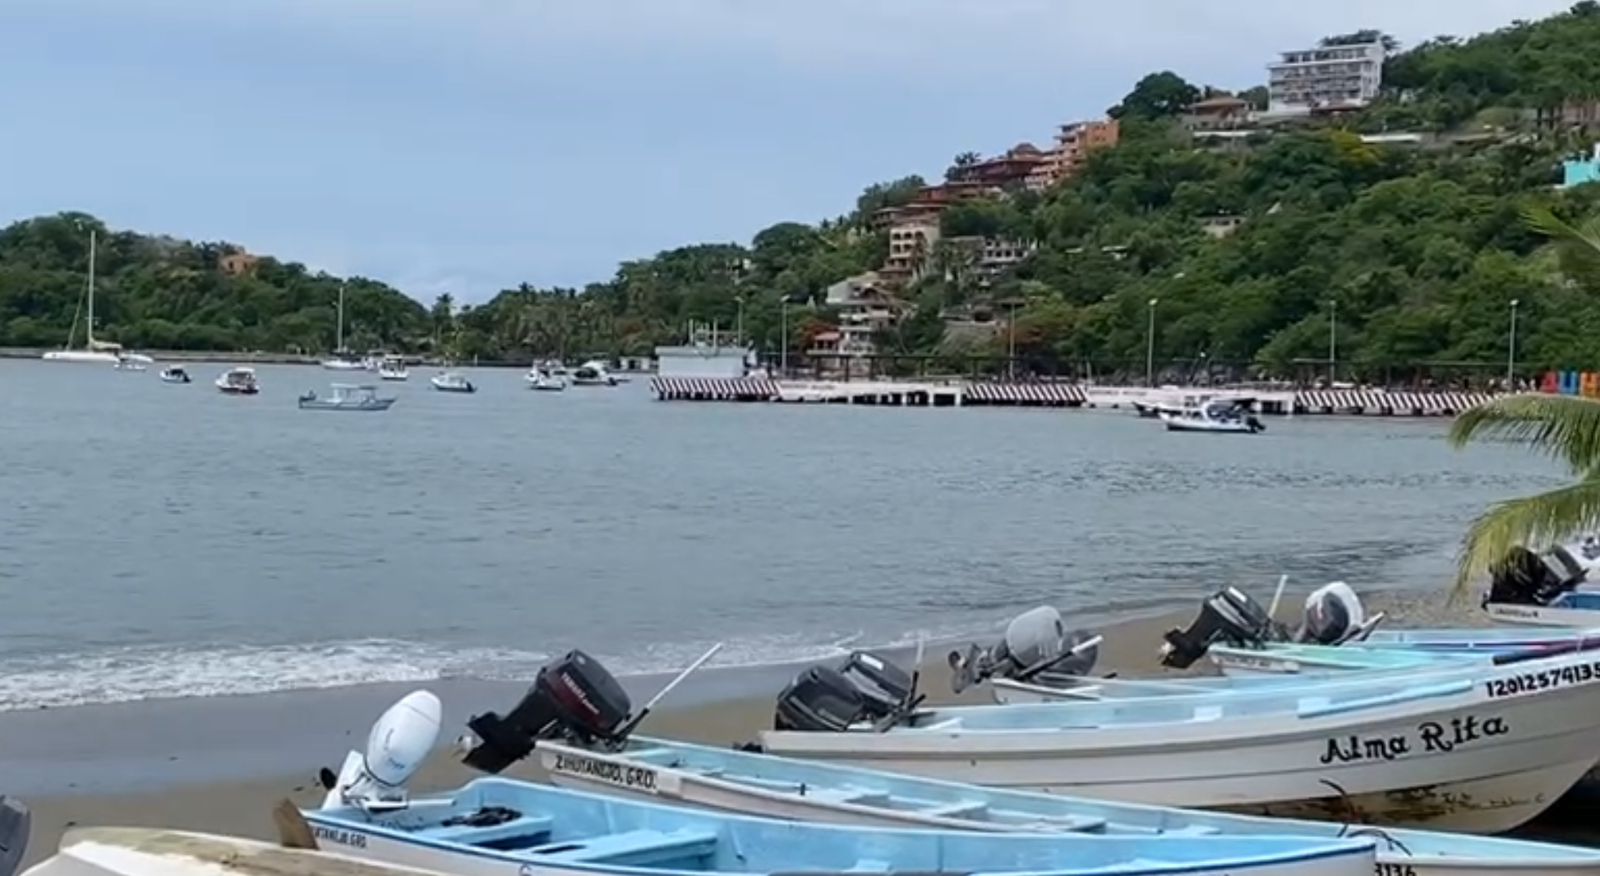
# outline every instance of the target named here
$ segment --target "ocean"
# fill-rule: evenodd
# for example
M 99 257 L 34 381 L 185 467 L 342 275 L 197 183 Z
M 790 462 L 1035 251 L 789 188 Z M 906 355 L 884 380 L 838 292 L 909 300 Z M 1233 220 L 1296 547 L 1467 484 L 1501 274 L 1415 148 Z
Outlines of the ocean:
M 771 664 L 837 655 L 848 649 L 990 633 L 1018 610 L 1054 603 L 1078 626 L 1190 604 L 1225 583 L 1268 595 L 1282 573 L 1297 591 L 1341 579 L 1362 590 L 1438 591 L 1447 586 L 1462 527 L 1491 502 L 1561 483 L 1562 472 L 1514 447 L 1448 448 L 1444 420 L 1273 418 L 1261 436 L 1173 434 L 1128 412 L 655 403 L 643 378 L 617 388 L 530 393 L 515 370 L 470 371 L 481 392 L 470 396 L 432 392 L 426 368 L 382 390 L 400 398 L 387 414 L 299 412 L 294 398 L 342 377 L 309 367 L 262 366 L 260 397 L 223 397 L 209 383 L 225 365 L 194 366 L 195 384 L 165 385 L 151 372 L 12 360 L 0 371 L 0 711 L 441 679 L 526 680 L 548 656 L 581 646 L 622 674 L 669 671 L 721 640 L 720 665 Z

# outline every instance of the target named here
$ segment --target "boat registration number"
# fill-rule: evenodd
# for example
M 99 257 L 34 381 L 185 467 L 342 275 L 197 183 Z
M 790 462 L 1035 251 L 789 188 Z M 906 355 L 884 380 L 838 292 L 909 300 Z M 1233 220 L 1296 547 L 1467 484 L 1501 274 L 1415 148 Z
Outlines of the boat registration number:
M 658 776 L 656 771 L 647 768 L 617 763 L 611 761 L 556 752 L 548 767 L 553 771 L 603 782 L 620 787 L 655 792 L 658 786 Z
M 1375 864 L 1375 876 L 1417 876 L 1414 866 L 1409 864 L 1389 863 L 1380 861 Z
M 1487 695 L 1491 698 L 1501 698 L 1550 689 L 1556 687 L 1588 683 L 1600 677 L 1600 660 L 1592 662 L 1572 665 L 1492 679 L 1485 682 Z
M 313 834 L 316 840 L 361 849 L 367 848 L 367 838 L 365 834 L 347 830 L 316 825 L 313 829 Z

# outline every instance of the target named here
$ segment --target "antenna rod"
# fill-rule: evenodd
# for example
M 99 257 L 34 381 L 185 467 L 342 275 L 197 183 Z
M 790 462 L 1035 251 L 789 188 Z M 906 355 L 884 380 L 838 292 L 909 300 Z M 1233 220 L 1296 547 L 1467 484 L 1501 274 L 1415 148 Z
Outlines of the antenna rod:
M 1268 619 L 1274 618 L 1288 579 L 1288 574 L 1281 574 L 1275 594 L 1267 611 Z
M 657 704 L 690 675 L 696 671 L 722 649 L 724 643 L 718 642 L 666 684 L 614 735 L 616 739 L 625 739 L 638 726 Z

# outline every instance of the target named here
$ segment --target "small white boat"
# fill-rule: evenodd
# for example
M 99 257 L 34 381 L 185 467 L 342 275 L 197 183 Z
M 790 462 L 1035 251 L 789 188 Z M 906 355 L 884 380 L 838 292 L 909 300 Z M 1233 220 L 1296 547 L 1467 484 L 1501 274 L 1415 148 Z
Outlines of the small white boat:
M 379 363 L 378 373 L 381 380 L 388 381 L 405 381 L 409 379 L 409 370 L 402 357 L 398 356 L 387 356 Z
M 1251 434 L 1265 430 L 1265 426 L 1249 409 L 1250 400 L 1231 398 L 1220 400 L 1212 400 L 1176 411 L 1162 410 L 1158 415 L 1168 431 Z
M 552 359 L 543 363 L 536 363 L 524 377 L 530 389 L 542 391 L 561 391 L 567 388 L 568 383 L 566 368 Z
M 261 390 L 253 368 L 245 367 L 236 367 L 228 370 L 221 374 L 214 382 L 216 387 L 225 394 L 236 395 L 255 395 Z
M 89 255 L 87 284 L 84 296 L 86 303 L 84 322 L 86 329 L 85 348 L 73 349 L 77 320 L 76 313 L 64 349 L 47 351 L 41 357 L 44 361 L 79 364 L 111 365 L 120 370 L 144 370 L 140 368 L 124 368 L 124 361 L 130 357 L 147 365 L 153 360 L 144 355 L 123 353 L 121 346 L 115 343 L 99 341 L 94 336 L 95 316 L 96 266 L 97 239 L 95 230 L 89 232 Z
M 1582 628 L 1600 627 L 1600 592 L 1582 589 L 1592 571 L 1600 566 L 1600 540 L 1590 534 L 1582 542 L 1556 546 L 1541 554 L 1521 547 L 1515 548 L 1493 572 L 1489 589 L 1482 602 L 1483 609 L 1496 621 L 1513 624 L 1552 627 Z
M 164 383 L 175 384 L 187 384 L 192 382 L 191 377 L 183 367 L 179 366 L 171 366 L 160 371 L 160 378 Z
M 388 410 L 397 399 L 390 397 L 378 397 L 376 386 L 335 383 L 331 385 L 329 395 L 321 398 L 314 392 L 309 392 L 300 396 L 298 400 L 299 409 L 306 410 L 375 412 Z
M 597 360 L 591 360 L 575 368 L 571 374 L 571 382 L 573 386 L 615 386 L 619 382 L 610 373 L 604 364 Z
M 161 829 L 109 827 L 81 828 L 68 828 L 56 854 L 28 869 L 21 876 L 314 876 L 442 876 L 428 871 L 363 860 L 325 851 L 289 848 L 238 837 Z
M 476 387 L 469 379 L 457 372 L 444 372 L 430 378 L 431 385 L 438 391 L 456 393 L 476 393 Z

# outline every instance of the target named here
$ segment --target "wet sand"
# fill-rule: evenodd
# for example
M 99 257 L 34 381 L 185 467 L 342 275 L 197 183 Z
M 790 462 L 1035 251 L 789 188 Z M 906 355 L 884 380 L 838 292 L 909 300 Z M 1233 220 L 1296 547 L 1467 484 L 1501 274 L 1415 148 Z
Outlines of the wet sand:
M 335 690 L 294 692 L 254 697 L 163 701 L 0 715 L 0 792 L 18 794 L 34 811 L 34 829 L 26 861 L 36 861 L 52 853 L 63 830 L 72 825 L 159 826 L 275 839 L 270 808 L 285 797 L 302 806 L 315 806 L 323 796 L 315 777 L 319 766 L 336 768 L 349 748 L 363 746 L 370 723 L 395 699 L 420 685 L 373 685 Z M 719 745 L 748 741 L 771 722 L 774 695 L 798 667 L 719 670 L 691 680 L 644 723 L 643 733 Z M 1096 672 L 1136 676 L 1160 673 L 1156 658 L 1162 632 L 1193 617 L 1192 609 L 1102 627 L 1105 638 Z M 449 681 L 424 685 L 439 694 L 445 705 L 444 741 L 457 737 L 470 713 L 510 708 L 525 690 L 525 684 Z M 1600 845 L 1591 817 L 1596 801 L 1562 806 L 1526 834 Z M 931 703 L 990 702 L 986 689 L 953 696 L 943 648 L 928 648 L 921 685 Z M 409 784 L 415 794 L 450 789 L 479 776 L 441 749 Z M 642 704 L 661 679 L 625 679 L 636 705 Z M 1461 622 L 1460 609 L 1434 609 L 1427 623 Z M 523 763 L 507 773 L 537 780 L 536 769 Z

